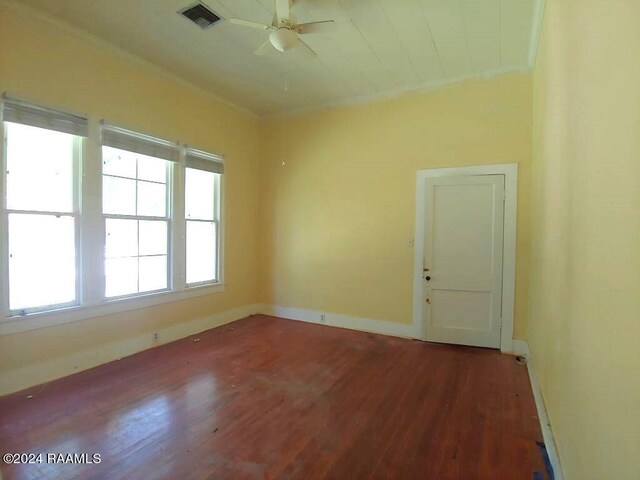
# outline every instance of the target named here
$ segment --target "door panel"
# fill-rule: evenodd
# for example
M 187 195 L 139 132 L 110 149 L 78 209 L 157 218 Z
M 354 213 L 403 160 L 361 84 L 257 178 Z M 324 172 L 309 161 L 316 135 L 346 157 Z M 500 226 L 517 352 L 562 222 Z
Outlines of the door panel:
M 428 178 L 426 187 L 425 281 L 425 300 L 423 314 L 425 339 L 430 341 L 500 348 L 502 282 L 504 175 L 481 175 L 477 176 L 453 176 Z
M 479 329 L 486 330 L 490 329 L 491 294 L 486 292 L 472 291 L 457 291 L 440 289 L 432 290 L 431 299 L 433 324 L 438 327 L 468 329 Z

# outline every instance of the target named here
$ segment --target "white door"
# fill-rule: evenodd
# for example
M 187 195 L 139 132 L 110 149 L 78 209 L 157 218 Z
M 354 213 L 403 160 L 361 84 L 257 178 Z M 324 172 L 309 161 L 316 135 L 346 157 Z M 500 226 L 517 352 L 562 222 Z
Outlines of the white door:
M 505 190 L 504 175 L 457 176 L 431 177 L 426 180 L 426 202 L 423 322 L 425 339 L 429 341 L 496 348 L 500 348 L 504 206 Z

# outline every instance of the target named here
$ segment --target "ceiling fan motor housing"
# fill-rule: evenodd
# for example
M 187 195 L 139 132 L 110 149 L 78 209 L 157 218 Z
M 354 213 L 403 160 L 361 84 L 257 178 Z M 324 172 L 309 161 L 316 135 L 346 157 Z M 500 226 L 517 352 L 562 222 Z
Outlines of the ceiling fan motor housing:
M 298 42 L 298 38 L 296 33 L 292 29 L 285 27 L 281 27 L 275 30 L 270 34 L 269 39 L 274 48 L 275 48 L 281 52 L 284 52 L 295 47 Z

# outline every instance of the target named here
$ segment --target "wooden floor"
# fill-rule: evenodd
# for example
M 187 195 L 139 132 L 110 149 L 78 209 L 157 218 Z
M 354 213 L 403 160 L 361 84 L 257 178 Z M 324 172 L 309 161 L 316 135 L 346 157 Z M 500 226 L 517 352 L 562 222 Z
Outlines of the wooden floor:
M 62 453 L 100 453 L 100 464 L 68 465 L 57 464 L 1 465 L 4 479 L 218 479 L 479 479 L 532 480 L 536 471 L 544 474 L 544 465 L 536 442 L 541 434 L 526 369 L 513 358 L 491 350 L 431 344 L 267 317 L 256 316 L 13 395 L 0 398 L 0 451 L 5 452 Z

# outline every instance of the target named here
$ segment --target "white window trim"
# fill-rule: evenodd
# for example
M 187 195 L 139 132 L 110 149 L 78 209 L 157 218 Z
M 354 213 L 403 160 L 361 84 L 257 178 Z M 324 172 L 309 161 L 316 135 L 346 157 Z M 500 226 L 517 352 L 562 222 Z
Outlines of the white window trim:
M 184 258 L 183 264 L 185 269 L 182 279 L 187 288 L 195 288 L 210 285 L 215 285 L 224 282 L 224 267 L 223 269 L 224 250 L 223 246 L 224 232 L 223 228 L 225 215 L 223 210 L 224 204 L 224 173 L 216 177 L 214 189 L 214 220 L 186 219 L 185 214 L 185 196 L 181 195 L 182 207 L 182 223 L 183 233 L 182 240 L 184 244 L 181 245 Z M 212 222 L 216 224 L 216 279 L 190 283 L 186 283 L 186 226 L 188 221 L 195 221 Z M 185 157 L 186 148 L 184 148 L 180 158 L 184 161 Z M 185 172 L 187 168 L 198 168 L 184 166 L 181 171 Z M 182 187 L 184 191 L 185 186 L 185 182 L 183 177 Z M 224 161 L 220 159 L 220 164 Z
M 9 307 L 9 284 L 8 280 L 9 276 L 8 265 L 8 221 L 6 191 L 6 165 L 5 160 L 7 148 L 5 126 L 1 107 L 0 110 L 0 186 L 0 273 L 2 281 L 0 283 L 1 287 L 0 298 L 0 310 L 4 320 Z
M 180 145 L 180 157 L 178 162 L 173 162 L 171 186 L 169 190 L 171 215 L 169 220 L 173 249 L 168 252 L 171 289 L 114 298 L 104 298 L 104 217 L 102 213 L 102 147 L 100 139 L 100 121 L 89 115 L 89 135 L 83 141 L 83 152 L 81 165 L 76 166 L 77 222 L 77 252 L 79 280 L 77 304 L 66 306 L 55 306 L 52 310 L 38 311 L 24 315 L 13 315 L 8 312 L 8 275 L 8 239 L 6 199 L 6 168 L 0 169 L 0 224 L 3 228 L 0 237 L 0 274 L 3 280 L 0 295 L 0 336 L 12 334 L 85 320 L 226 291 L 224 261 L 224 226 L 225 212 L 224 175 L 220 176 L 219 204 L 218 281 L 186 286 L 185 280 L 186 256 L 184 206 L 184 185 L 185 151 L 184 144 Z M 0 164 L 5 165 L 6 147 L 6 137 L 0 100 Z
M 12 334 L 74 322 L 153 306 L 225 291 L 226 284 L 216 284 L 202 287 L 193 287 L 180 291 L 164 291 L 155 293 L 141 294 L 134 297 L 120 297 L 106 300 L 100 304 L 92 305 L 81 305 L 34 313 L 22 316 L 4 318 L 0 324 L 0 336 Z
M 72 167 L 72 207 L 71 212 L 59 212 L 48 210 L 44 211 L 15 209 L 8 209 L 6 196 L 7 178 L 7 170 L 5 162 L 7 151 L 6 125 L 4 119 L 0 118 L 1 125 L 0 142 L 0 163 L 3 167 L 0 177 L 0 195 L 2 195 L 1 214 L 2 237 L 0 241 L 2 245 L 1 271 L 3 283 L 1 303 L 3 318 L 23 317 L 30 315 L 51 311 L 63 308 L 76 307 L 82 305 L 82 274 L 81 251 L 81 179 L 80 163 L 85 138 L 75 136 L 73 142 Z M 11 213 L 33 215 L 47 215 L 74 218 L 74 245 L 76 269 L 78 273 L 74 287 L 75 299 L 69 302 L 16 309 L 11 309 L 9 298 L 10 291 L 9 278 L 9 237 L 8 218 Z

